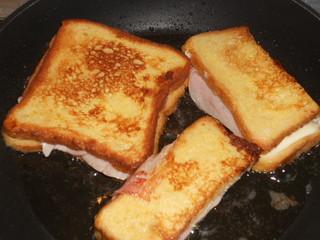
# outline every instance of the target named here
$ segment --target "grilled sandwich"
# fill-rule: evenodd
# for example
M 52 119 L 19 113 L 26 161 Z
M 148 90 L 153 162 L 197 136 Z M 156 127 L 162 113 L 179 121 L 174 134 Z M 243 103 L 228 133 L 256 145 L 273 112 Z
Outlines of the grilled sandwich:
M 168 46 L 151 42 L 114 28 L 90 21 L 74 19 L 64 21 L 58 32 L 51 42 L 50 46 L 35 70 L 22 96 L 21 101 L 10 110 L 3 124 L 3 135 L 7 145 L 22 152 L 29 152 L 42 150 L 47 157 L 54 148 L 82 158 L 99 171 L 111 176 L 124 179 L 146 160 L 150 155 L 157 151 L 157 142 L 168 115 L 174 111 L 179 98 L 184 92 L 190 66 L 188 59 L 180 52 Z
M 111 201 L 100 210 L 95 220 L 96 236 L 99 240 L 105 239 L 122 240 L 126 239 L 135 240 L 144 240 L 185 239 L 193 226 L 205 216 L 213 207 L 217 205 L 228 188 L 239 179 L 242 174 L 253 165 L 258 158 L 260 150 L 257 146 L 235 136 L 227 130 L 216 120 L 208 116 L 198 120 L 190 126 L 171 144 L 164 147 L 159 154 L 151 157 L 136 171 L 116 193 Z
M 237 27 L 224 30 L 204 33 L 196 35 L 187 40 L 183 48 L 184 53 L 190 58 L 194 68 L 190 71 L 189 91 L 192 98 L 201 109 L 218 119 L 234 133 L 258 145 L 264 150 L 258 162 L 253 168 L 258 171 L 271 171 L 292 160 L 301 153 L 308 150 L 320 141 L 320 127 L 319 106 L 298 83 L 295 78 L 288 73 L 275 61 L 269 55 L 255 40 L 247 27 Z

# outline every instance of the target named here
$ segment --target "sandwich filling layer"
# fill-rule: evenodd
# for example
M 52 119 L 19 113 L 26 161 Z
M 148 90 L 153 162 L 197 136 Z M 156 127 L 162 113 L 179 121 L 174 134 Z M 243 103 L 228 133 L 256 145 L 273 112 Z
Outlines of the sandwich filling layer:
M 239 129 L 231 112 L 226 106 L 218 95 L 209 87 L 204 79 L 203 79 L 195 68 L 191 68 L 190 73 L 189 83 L 188 88 L 189 86 L 189 92 L 192 99 L 200 109 L 219 120 L 220 122 L 233 132 L 236 136 L 243 137 Z
M 189 86 L 189 91 L 191 97 L 198 107 L 210 115 L 216 118 L 236 135 L 242 137 L 240 130 L 231 112 L 214 90 L 207 85 L 206 81 L 199 73 L 195 68 L 192 68 L 190 72 Z M 268 152 L 261 155 L 261 158 L 267 158 L 272 157 L 278 154 L 287 148 L 292 144 L 307 136 L 311 135 L 315 133 L 320 130 L 320 116 L 318 116 L 303 126 L 284 138 L 278 145 Z
M 112 166 L 112 164 L 108 162 L 109 161 L 97 157 L 85 151 L 81 150 L 75 150 L 71 149 L 66 146 L 57 144 L 42 143 L 42 150 L 43 154 L 47 157 L 50 155 L 53 150 L 57 150 L 65 152 L 82 159 L 90 166 L 94 168 L 96 170 L 108 176 L 123 180 L 125 180 L 129 175 L 130 174 L 121 171 Z
M 260 158 L 269 158 L 273 157 L 290 146 L 292 144 L 307 136 L 311 135 L 319 131 L 320 131 L 320 116 L 318 116 L 297 130 L 286 137 L 275 147 L 270 151 L 264 154 L 262 154 Z

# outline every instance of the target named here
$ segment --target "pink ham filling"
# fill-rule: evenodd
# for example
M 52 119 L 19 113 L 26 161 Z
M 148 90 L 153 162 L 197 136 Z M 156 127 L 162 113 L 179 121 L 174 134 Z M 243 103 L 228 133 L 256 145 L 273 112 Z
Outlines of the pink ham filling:
M 113 177 L 118 179 L 125 180 L 129 175 L 130 174 L 121 171 L 113 167 L 112 164 L 107 161 L 108 160 L 101 159 L 85 151 L 81 150 L 74 150 L 67 147 L 63 145 L 56 144 L 42 143 L 42 150 L 45 156 L 48 157 L 54 149 L 55 150 L 59 150 L 80 158 L 86 162 L 91 167 L 107 176 Z
M 231 131 L 237 136 L 242 137 L 242 135 L 235 121 L 231 112 L 226 106 L 221 99 L 213 90 L 209 88 L 205 80 L 200 75 L 196 69 L 192 68 L 190 72 L 189 85 L 189 92 L 192 99 L 200 109 L 212 116 L 216 118 Z
M 144 184 L 154 169 L 158 166 L 165 160 L 168 153 L 170 149 L 173 145 L 173 143 L 164 147 L 159 154 L 150 156 L 136 171 L 133 175 L 131 175 L 122 187 L 115 192 L 115 195 L 124 193 L 141 197 L 144 195 L 145 187 L 144 189 Z

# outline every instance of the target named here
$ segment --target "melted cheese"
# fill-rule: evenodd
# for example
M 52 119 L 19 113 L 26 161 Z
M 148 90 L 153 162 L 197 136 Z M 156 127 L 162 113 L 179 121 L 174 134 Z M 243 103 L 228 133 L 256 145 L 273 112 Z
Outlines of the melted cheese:
M 288 147 L 292 144 L 303 138 L 307 136 L 315 133 L 320 130 L 320 116 L 319 116 L 314 119 L 288 136 L 283 139 L 279 144 L 270 151 L 265 154 L 262 154 L 260 158 L 269 158 L 275 156 Z

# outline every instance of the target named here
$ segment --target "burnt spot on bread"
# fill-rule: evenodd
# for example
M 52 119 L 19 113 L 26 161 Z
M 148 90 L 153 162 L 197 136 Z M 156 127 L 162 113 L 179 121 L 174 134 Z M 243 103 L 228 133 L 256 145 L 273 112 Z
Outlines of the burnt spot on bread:
M 262 149 L 255 144 L 253 143 L 251 143 L 242 138 L 236 136 L 232 134 L 229 130 L 225 129 L 225 131 L 229 134 L 227 134 L 230 140 L 230 143 L 237 148 L 238 151 L 244 151 L 248 154 L 256 161 L 257 161 L 262 151 Z
M 168 71 L 165 75 L 165 80 L 171 80 L 173 77 L 173 72 L 172 71 Z
M 174 75 L 173 71 L 167 71 L 167 72 L 159 76 L 158 75 L 157 81 L 159 85 L 165 85 L 169 83 L 169 82 L 173 80 L 174 76 Z

